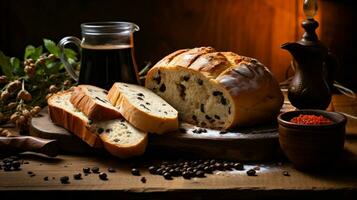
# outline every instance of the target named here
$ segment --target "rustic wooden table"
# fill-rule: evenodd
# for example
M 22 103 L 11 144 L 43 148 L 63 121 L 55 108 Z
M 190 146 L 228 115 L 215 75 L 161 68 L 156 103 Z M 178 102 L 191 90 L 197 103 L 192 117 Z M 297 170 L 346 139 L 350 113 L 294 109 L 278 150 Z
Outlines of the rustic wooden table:
M 187 180 L 177 176 L 171 180 L 165 180 L 162 176 L 152 175 L 147 171 L 147 166 L 161 160 L 153 160 L 151 155 L 138 160 L 124 161 L 105 154 L 91 155 L 61 155 L 55 158 L 44 157 L 38 154 L 24 153 L 21 160 L 29 164 L 22 164 L 21 170 L 6 172 L 0 169 L 0 198 L 5 199 L 15 197 L 19 195 L 24 195 L 28 198 L 45 199 L 53 198 L 72 199 L 125 198 L 180 199 L 186 198 L 193 199 L 238 199 L 274 198 L 283 199 L 287 197 L 294 199 L 331 197 L 333 199 L 357 199 L 357 123 L 349 118 L 347 139 L 345 145 L 345 154 L 336 168 L 318 173 L 308 173 L 296 171 L 287 160 L 281 164 L 277 162 L 263 163 L 245 163 L 245 171 L 226 171 L 209 174 L 204 178 L 194 178 Z M 357 115 L 357 105 L 356 100 L 351 101 L 344 97 L 334 97 L 335 110 Z M 108 180 L 104 181 L 99 179 L 98 174 L 90 174 L 81 180 L 73 180 L 73 174 L 81 172 L 83 167 L 92 167 L 97 166 L 108 175 Z M 246 171 L 257 166 L 261 167 L 257 172 L 257 176 L 247 176 Z M 129 172 L 134 165 L 141 170 L 141 176 L 134 176 Z M 71 181 L 67 184 L 61 184 L 60 176 L 69 176 Z M 109 166 L 116 169 L 116 173 L 110 173 L 106 170 Z M 288 171 L 291 176 L 284 176 L 282 171 Z M 29 176 L 28 171 L 34 172 L 35 176 Z M 146 177 L 146 184 L 141 181 L 142 177 Z M 43 180 L 47 175 L 48 181 Z

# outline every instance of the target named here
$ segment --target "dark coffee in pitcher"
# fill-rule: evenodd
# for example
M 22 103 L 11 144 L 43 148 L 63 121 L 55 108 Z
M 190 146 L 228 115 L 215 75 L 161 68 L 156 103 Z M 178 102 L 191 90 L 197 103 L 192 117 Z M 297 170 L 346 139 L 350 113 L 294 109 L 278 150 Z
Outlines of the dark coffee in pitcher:
M 137 67 L 134 59 L 133 58 L 133 48 L 128 45 L 100 45 L 96 46 L 92 45 L 82 45 L 81 52 L 81 66 L 79 78 L 79 84 L 89 84 L 104 88 L 105 89 L 110 89 L 114 82 L 124 82 L 128 83 L 139 84 L 140 82 L 137 71 Z

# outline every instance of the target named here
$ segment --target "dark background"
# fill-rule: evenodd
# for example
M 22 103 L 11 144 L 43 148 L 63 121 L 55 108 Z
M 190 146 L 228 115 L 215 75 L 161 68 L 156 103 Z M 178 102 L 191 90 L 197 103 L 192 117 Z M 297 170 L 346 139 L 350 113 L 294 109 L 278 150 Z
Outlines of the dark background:
M 202 46 L 212 46 L 219 50 L 232 51 L 240 54 L 257 58 L 265 64 L 274 74 L 279 81 L 285 81 L 289 63 L 291 59 L 290 54 L 279 48 L 282 43 L 299 39 L 303 33 L 300 24 L 304 17 L 302 10 L 302 0 L 115 0 L 31 0 L 0 0 L 0 48 L 6 55 L 22 57 L 25 46 L 29 44 L 38 45 L 42 44 L 42 38 L 48 38 L 57 42 L 64 36 L 72 35 L 80 37 L 80 23 L 94 21 L 129 21 L 134 22 L 140 26 L 141 30 L 135 34 L 135 42 L 136 58 L 140 69 L 147 60 L 155 63 L 161 58 L 171 52 L 181 48 L 188 48 Z M 318 32 L 320 38 L 338 57 L 341 65 L 335 74 L 338 81 L 351 88 L 357 90 L 356 50 L 357 40 L 356 22 L 357 18 L 357 11 L 352 0 L 320 0 L 318 14 L 315 18 L 321 23 Z

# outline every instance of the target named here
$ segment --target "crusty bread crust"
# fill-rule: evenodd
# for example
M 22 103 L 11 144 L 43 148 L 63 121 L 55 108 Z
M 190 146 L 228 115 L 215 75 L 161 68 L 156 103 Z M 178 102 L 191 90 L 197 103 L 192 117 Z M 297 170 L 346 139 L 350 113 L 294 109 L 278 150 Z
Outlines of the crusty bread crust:
M 58 125 L 63 127 L 73 133 L 85 142 L 90 146 L 96 148 L 101 148 L 103 145 L 101 140 L 97 134 L 93 133 L 89 130 L 87 126 L 87 122 L 75 115 L 66 111 L 62 108 L 56 106 L 52 103 L 58 95 L 67 95 L 72 91 L 68 91 L 59 93 L 56 94 L 51 96 L 48 100 L 48 109 L 49 115 L 53 122 Z
M 123 117 L 130 123 L 138 129 L 152 133 L 162 134 L 167 132 L 174 131 L 178 129 L 178 118 L 170 118 L 153 116 L 146 112 L 144 112 L 135 107 L 120 91 L 117 87 L 118 87 L 118 83 L 115 83 L 109 91 L 108 94 L 108 99 L 114 106 L 118 107 Z
M 148 71 L 145 86 L 153 85 L 154 77 L 158 70 L 162 71 L 177 70 L 175 71 L 185 70 L 192 75 L 197 72 L 201 73 L 206 79 L 209 82 L 217 88 L 222 88 L 222 92 L 227 96 L 231 103 L 231 116 L 223 129 L 228 129 L 237 126 L 249 126 L 267 122 L 276 118 L 283 103 L 283 97 L 278 83 L 267 68 L 261 63 L 255 59 L 237 55 L 231 52 L 218 52 L 214 49 L 210 47 L 201 47 L 199 48 L 179 50 L 170 54 L 162 59 L 152 68 Z M 180 108 L 175 108 L 180 111 Z
M 73 105 L 84 113 L 90 119 L 97 121 L 101 121 L 119 118 L 121 116 L 120 112 L 113 107 L 113 108 L 101 105 L 102 104 L 97 103 L 89 93 L 87 87 L 93 87 L 95 86 L 84 85 L 80 85 L 76 87 L 75 87 L 73 92 L 72 93 L 70 100 Z

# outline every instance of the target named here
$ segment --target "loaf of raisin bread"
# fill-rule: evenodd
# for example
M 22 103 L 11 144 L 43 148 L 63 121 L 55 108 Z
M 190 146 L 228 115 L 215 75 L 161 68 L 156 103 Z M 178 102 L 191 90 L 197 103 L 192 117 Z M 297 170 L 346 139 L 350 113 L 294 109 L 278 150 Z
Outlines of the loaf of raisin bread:
M 178 110 L 180 119 L 184 121 L 204 127 L 219 129 L 228 129 L 237 126 L 248 126 L 265 122 L 275 119 L 283 103 L 283 96 L 280 90 L 279 85 L 270 72 L 264 65 L 255 59 L 241 56 L 231 52 L 218 52 L 214 49 L 210 47 L 178 50 L 165 57 L 154 66 L 147 74 L 145 86 L 153 91 L 164 99 Z
M 146 88 L 141 86 L 124 83 L 116 82 L 108 92 L 108 99 L 113 105 L 119 109 L 123 117 L 130 123 L 137 128 L 144 131 L 161 134 L 167 132 L 173 131 L 178 129 L 178 114 L 176 110 L 169 104 L 160 97 L 151 91 Z
M 140 155 L 144 153 L 147 145 L 147 133 L 138 130 L 128 123 L 123 118 L 106 121 L 95 122 L 91 120 L 71 104 L 70 99 L 71 95 L 71 91 L 67 91 L 65 92 L 58 93 L 48 98 L 48 108 L 50 117 L 54 123 L 65 128 L 80 138 L 92 147 L 103 147 L 113 155 L 122 158 L 126 158 Z
M 104 89 L 89 85 L 80 85 L 75 87 L 70 99 L 71 103 L 78 109 L 82 112 L 90 119 L 96 121 L 100 121 L 114 119 L 121 117 L 119 110 L 114 107 L 107 99 L 108 92 Z

